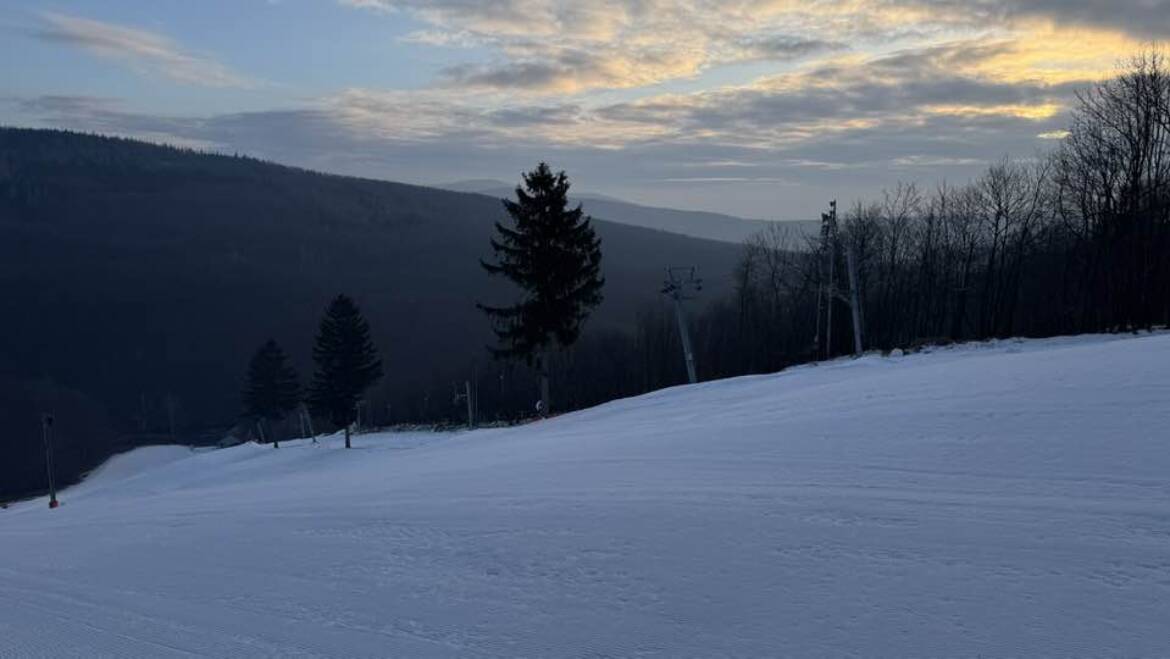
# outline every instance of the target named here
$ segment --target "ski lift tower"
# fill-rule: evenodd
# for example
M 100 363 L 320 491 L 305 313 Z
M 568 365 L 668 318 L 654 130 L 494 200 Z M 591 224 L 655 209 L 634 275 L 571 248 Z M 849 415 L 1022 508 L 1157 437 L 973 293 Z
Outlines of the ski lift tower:
M 824 252 L 826 261 L 818 293 L 818 305 L 814 346 L 818 351 L 823 349 L 825 359 L 830 358 L 832 349 L 833 303 L 837 296 L 835 277 L 836 245 L 838 236 L 837 203 L 834 199 L 830 204 L 830 212 L 821 214 L 821 248 Z M 822 346 L 821 319 L 825 319 L 823 344 Z
M 672 299 L 676 313 L 689 381 L 692 385 L 697 382 L 697 377 L 694 357 L 683 303 L 688 300 L 694 299 L 702 289 L 702 280 L 696 276 L 696 267 L 667 267 L 667 278 L 661 292 Z
M 822 213 L 821 236 L 821 245 L 826 255 L 826 266 L 818 293 L 818 304 L 814 347 L 819 351 L 821 347 L 821 329 L 822 315 L 825 319 L 823 352 L 825 360 L 832 357 L 833 308 L 834 302 L 839 301 L 850 307 L 852 317 L 854 350 L 856 356 L 863 354 L 863 333 L 857 264 L 855 260 L 851 241 L 845 241 L 845 255 L 850 288 L 848 297 L 839 291 L 836 284 L 836 261 L 839 237 L 837 202 L 833 199 L 828 213 Z

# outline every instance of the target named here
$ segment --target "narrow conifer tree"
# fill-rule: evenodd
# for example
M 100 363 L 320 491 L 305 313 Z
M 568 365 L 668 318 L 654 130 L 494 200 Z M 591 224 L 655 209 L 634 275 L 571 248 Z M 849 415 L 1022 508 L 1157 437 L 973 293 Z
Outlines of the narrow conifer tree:
M 268 339 L 255 353 L 250 362 L 245 386 L 242 395 L 245 413 L 259 423 L 263 434 L 265 424 L 269 425 L 267 431 L 275 448 L 279 447 L 277 436 L 270 427 L 272 422 L 280 420 L 297 407 L 300 401 L 300 388 L 295 370 L 289 365 L 287 356 L 274 339 Z
M 541 413 L 547 415 L 550 410 L 548 363 L 550 350 L 556 346 L 568 347 L 577 340 L 583 322 L 602 299 L 604 280 L 600 274 L 601 253 L 599 240 L 581 206 L 570 207 L 568 199 L 569 182 L 564 172 L 553 173 L 543 161 L 537 168 L 523 175 L 523 185 L 515 189 L 516 200 L 502 200 L 512 221 L 510 226 L 495 222 L 497 236 L 491 240 L 496 263 L 480 262 L 490 275 L 502 275 L 522 289 L 523 298 L 514 305 L 501 307 L 478 305 L 491 319 L 500 345 L 490 350 L 498 358 L 521 359 L 531 366 L 535 363 L 541 382 Z
M 312 354 L 317 368 L 310 388 L 308 402 L 314 412 L 329 419 L 332 423 L 345 429 L 345 447 L 351 449 L 350 426 L 357 418 L 357 404 L 365 390 L 383 376 L 382 364 L 371 338 L 368 324 L 354 301 L 345 295 L 338 295 L 329 306 L 321 322 Z

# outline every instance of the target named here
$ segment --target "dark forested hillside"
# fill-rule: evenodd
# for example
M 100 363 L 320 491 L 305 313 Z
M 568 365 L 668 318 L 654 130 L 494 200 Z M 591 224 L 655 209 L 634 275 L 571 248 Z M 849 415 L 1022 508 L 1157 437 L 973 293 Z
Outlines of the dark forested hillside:
M 60 421 L 65 443 L 88 445 L 87 453 L 61 458 L 83 462 L 103 453 L 98 447 L 128 433 L 170 434 L 172 421 L 179 435 L 233 423 L 239 412 L 238 392 L 249 354 L 270 335 L 286 347 L 302 373 L 308 372 L 309 346 L 320 314 L 332 296 L 343 292 L 360 301 L 386 363 L 386 376 L 378 394 L 390 411 L 421 385 L 487 357 L 488 325 L 473 304 L 512 294 L 484 275 L 477 260 L 487 254 L 492 223 L 504 214 L 498 201 L 483 196 L 309 172 L 250 159 L 193 152 L 133 141 L 55 131 L 0 129 L 0 390 L 7 392 L 0 404 L 1 494 L 37 487 L 40 481 L 38 418 L 43 406 L 73 407 L 90 421 L 83 427 Z M 739 247 L 599 221 L 595 222 L 604 251 L 605 299 L 589 329 L 633 327 L 638 309 L 657 296 L 664 268 L 673 264 L 699 265 L 713 298 L 728 290 Z

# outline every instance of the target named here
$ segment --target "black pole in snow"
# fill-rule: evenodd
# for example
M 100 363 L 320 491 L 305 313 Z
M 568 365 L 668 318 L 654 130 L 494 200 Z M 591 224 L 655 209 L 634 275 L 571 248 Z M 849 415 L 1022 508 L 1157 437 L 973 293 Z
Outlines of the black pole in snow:
M 57 508 L 59 504 L 57 500 L 55 484 L 52 445 L 52 430 L 54 421 L 54 417 L 49 413 L 45 413 L 42 418 L 42 423 L 43 439 L 46 456 L 46 465 L 50 495 L 49 508 L 53 509 Z

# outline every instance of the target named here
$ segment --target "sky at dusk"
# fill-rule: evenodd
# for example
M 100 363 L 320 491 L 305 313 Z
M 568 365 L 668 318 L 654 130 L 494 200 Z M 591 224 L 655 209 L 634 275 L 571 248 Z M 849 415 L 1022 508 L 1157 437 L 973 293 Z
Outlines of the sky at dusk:
M 326 171 L 425 184 L 480 178 L 513 180 L 541 159 L 568 171 L 578 189 L 656 205 L 721 211 L 773 220 L 814 218 L 830 199 L 870 198 L 900 181 L 964 183 L 991 160 L 1034 157 L 1058 141 L 1077 90 L 1116 71 L 1121 61 L 1170 35 L 1170 0 L 573 0 L 406 0 L 56 1 L 4 0 L 0 13 L 0 124 L 77 129 L 254 156 Z

